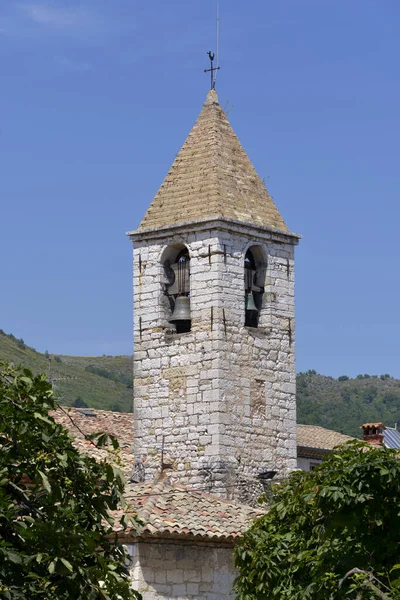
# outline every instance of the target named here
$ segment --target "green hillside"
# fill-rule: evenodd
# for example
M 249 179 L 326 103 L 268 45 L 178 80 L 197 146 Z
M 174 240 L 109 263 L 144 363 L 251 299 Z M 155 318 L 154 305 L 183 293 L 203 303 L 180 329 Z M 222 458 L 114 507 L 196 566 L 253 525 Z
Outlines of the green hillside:
M 344 376 L 337 379 L 320 375 L 313 371 L 297 374 L 297 419 L 299 423 L 318 425 L 360 438 L 360 427 L 363 423 L 381 421 L 387 426 L 393 427 L 396 422 L 400 423 L 400 380 L 395 379 L 386 374 L 381 376 L 371 375 L 360 375 L 353 379 Z
M 12 335 L 7 335 L 0 329 L 0 361 L 7 361 L 30 368 L 34 373 L 46 373 L 53 382 L 54 389 L 61 403 L 67 405 L 78 405 L 104 409 L 131 412 L 132 408 L 132 356 L 121 356 L 81 357 L 49 354 L 45 355 L 24 344 L 23 340 L 18 340 Z
M 36 373 L 45 372 L 53 382 L 54 388 L 62 404 L 125 411 L 132 411 L 132 356 L 106 356 L 86 357 L 45 354 L 40 353 L 25 345 L 23 341 L 0 330 L 0 360 L 7 361 L 29 367 Z M 353 379 L 344 376 L 336 379 L 318 374 L 314 371 L 297 374 L 297 411 L 299 423 L 320 425 L 346 434 L 359 437 L 361 423 L 382 421 L 389 427 L 400 421 L 400 380 L 393 379 L 388 375 L 375 376 L 369 375 L 361 375 Z

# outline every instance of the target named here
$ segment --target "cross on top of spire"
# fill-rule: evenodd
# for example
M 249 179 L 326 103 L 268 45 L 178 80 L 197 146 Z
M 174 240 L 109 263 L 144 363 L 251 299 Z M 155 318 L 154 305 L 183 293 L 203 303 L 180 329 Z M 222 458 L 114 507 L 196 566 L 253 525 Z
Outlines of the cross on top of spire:
M 210 89 L 215 89 L 215 85 L 216 81 L 215 76 L 215 71 L 221 70 L 219 66 L 215 67 L 213 66 L 213 62 L 215 58 L 215 54 L 213 54 L 210 50 L 207 54 L 210 60 L 211 65 L 210 69 L 205 69 L 204 71 L 205 73 L 210 72 L 211 81 L 211 85 Z

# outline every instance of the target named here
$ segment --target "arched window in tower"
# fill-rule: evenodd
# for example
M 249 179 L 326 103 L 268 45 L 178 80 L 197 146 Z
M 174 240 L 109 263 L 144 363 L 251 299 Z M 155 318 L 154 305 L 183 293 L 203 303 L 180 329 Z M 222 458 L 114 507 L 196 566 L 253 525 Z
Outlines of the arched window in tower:
M 177 333 L 185 333 L 191 331 L 190 294 L 190 259 L 188 249 L 184 247 L 175 252 L 174 258 L 171 254 L 171 259 L 167 259 L 164 263 L 164 267 L 168 282 L 166 286 L 172 313 L 168 319 L 169 322 L 175 326 Z
M 244 266 L 245 300 L 245 327 L 258 327 L 260 314 L 262 305 L 262 299 L 264 291 L 265 273 L 266 266 L 261 248 L 256 246 L 248 249 L 245 255 Z

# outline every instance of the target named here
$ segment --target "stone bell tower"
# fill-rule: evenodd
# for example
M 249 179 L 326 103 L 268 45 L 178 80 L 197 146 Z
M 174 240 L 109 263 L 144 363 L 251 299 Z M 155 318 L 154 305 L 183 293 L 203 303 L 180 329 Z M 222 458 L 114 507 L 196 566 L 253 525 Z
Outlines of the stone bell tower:
M 134 444 L 136 480 L 150 479 L 166 467 L 172 480 L 244 502 L 260 491 L 262 479 L 284 474 L 296 467 L 295 331 L 294 316 L 294 248 L 300 236 L 290 232 L 232 129 L 219 103 L 215 90 L 211 90 L 195 124 L 137 230 L 128 234 L 134 244 Z

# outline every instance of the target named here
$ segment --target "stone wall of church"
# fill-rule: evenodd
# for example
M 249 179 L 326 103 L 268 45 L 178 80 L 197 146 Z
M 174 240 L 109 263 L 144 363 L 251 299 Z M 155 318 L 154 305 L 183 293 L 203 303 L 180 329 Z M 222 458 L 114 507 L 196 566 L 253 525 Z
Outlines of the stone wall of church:
M 153 541 L 149 542 L 138 542 L 127 547 L 132 559 L 131 573 L 133 588 L 141 593 L 144 600 L 193 600 L 229 600 L 235 597 L 232 588 L 233 581 L 237 574 L 233 564 L 233 551 L 231 546 L 227 547 L 203 543 L 177 542 Z
M 210 336 L 210 322 L 211 306 L 217 305 L 219 290 L 218 274 L 214 270 L 207 255 L 209 246 L 214 251 L 218 240 L 207 235 L 207 246 L 194 231 L 184 236 L 174 235 L 158 240 L 135 242 L 134 259 L 134 407 L 134 452 L 139 479 L 143 469 L 146 479 L 152 479 L 160 469 L 162 449 L 164 444 L 164 462 L 172 464 L 175 475 L 174 479 L 186 484 L 201 485 L 202 479 L 199 473 L 199 465 L 213 441 L 216 451 L 216 439 L 213 431 L 219 409 L 218 392 L 215 387 L 218 377 L 219 358 L 216 345 Z M 162 258 L 168 246 L 184 242 L 190 250 L 192 327 L 190 333 L 177 334 L 168 320 L 170 314 L 166 307 L 163 279 Z
M 262 489 L 256 478 L 261 472 L 272 471 L 284 474 L 296 467 L 294 311 L 294 251 L 293 238 L 243 226 L 231 224 L 208 230 L 171 231 L 168 235 L 155 233 L 152 239 L 136 237 L 134 255 L 134 317 L 135 339 L 134 372 L 135 452 L 137 478 L 152 478 L 160 470 L 162 450 L 164 446 L 164 462 L 172 466 L 171 479 L 242 501 L 250 502 Z M 177 334 L 168 322 L 169 314 L 163 290 L 162 257 L 169 246 L 183 243 L 187 246 L 190 256 L 190 292 L 192 328 L 189 333 Z M 244 327 L 244 259 L 246 251 L 252 245 L 258 246 L 266 258 L 266 268 L 262 309 L 258 328 Z

